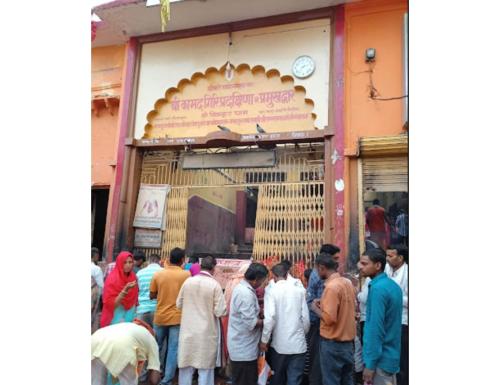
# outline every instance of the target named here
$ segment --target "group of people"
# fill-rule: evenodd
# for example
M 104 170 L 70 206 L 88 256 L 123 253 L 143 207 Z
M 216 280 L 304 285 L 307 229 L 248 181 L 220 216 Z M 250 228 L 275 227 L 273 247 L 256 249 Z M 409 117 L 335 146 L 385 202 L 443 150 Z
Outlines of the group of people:
M 224 367 L 234 385 L 257 385 L 260 362 L 264 356 L 272 371 L 269 385 L 352 385 L 358 383 L 381 385 L 393 385 L 408 384 L 408 281 L 407 248 L 401 245 L 370 249 L 363 253 L 358 264 L 361 275 L 366 277 L 361 288 L 339 273 L 340 248 L 325 243 L 316 258 L 314 268 L 308 272 L 309 279 L 304 283 L 290 274 L 292 264 L 286 260 L 275 264 L 270 271 L 263 263 L 245 263 L 223 289 L 214 277 L 216 259 L 208 255 L 200 261 L 192 260 L 185 264 L 185 251 L 177 247 L 171 251 L 168 263 L 162 268 L 159 255 L 150 255 L 147 267 L 134 272 L 134 254 L 122 251 L 117 257 L 115 264 L 96 293 L 102 293 L 102 310 L 99 329 L 92 334 L 92 384 L 97 385 L 119 383 L 123 385 L 137 384 L 140 379 L 152 384 L 171 385 L 178 370 L 178 385 L 191 385 L 196 371 L 199 385 L 214 385 L 216 367 Z M 93 286 L 97 271 L 92 267 Z
M 395 202 L 389 208 L 388 212 L 382 207 L 379 199 L 374 199 L 371 207 L 366 208 L 365 219 L 365 227 L 366 237 L 385 249 L 390 243 L 408 245 L 409 226 L 408 207 L 407 202 L 404 202 L 400 208 Z

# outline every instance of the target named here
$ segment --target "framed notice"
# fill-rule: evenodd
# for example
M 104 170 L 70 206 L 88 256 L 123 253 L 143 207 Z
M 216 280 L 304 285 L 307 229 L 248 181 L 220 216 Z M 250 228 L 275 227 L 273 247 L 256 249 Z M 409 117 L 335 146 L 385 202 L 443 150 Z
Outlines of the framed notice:
M 161 248 L 162 230 L 136 228 L 135 231 L 134 247 L 151 248 Z
M 165 184 L 161 185 L 141 184 L 136 207 L 133 225 L 135 227 L 155 229 L 161 229 L 162 227 L 166 201 L 167 196 L 171 188 L 170 185 Z

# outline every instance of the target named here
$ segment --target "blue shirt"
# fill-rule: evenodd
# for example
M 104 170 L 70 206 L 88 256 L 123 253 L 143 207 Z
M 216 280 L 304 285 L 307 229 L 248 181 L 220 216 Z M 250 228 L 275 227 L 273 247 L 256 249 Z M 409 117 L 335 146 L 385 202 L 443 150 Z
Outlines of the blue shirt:
M 231 361 L 252 361 L 257 359 L 259 354 L 259 341 L 261 337 L 261 329 L 255 327 L 259 318 L 259 312 L 260 310 L 255 290 L 244 278 L 234 289 L 231 297 L 228 328 L 227 343 L 227 347 Z
M 379 368 L 390 373 L 395 373 L 399 372 L 401 336 L 401 327 L 403 300 L 402 291 L 398 284 L 388 277 L 385 273 L 381 273 L 371 280 L 367 299 L 366 318 L 364 329 L 363 344 L 363 358 L 366 368 L 373 370 Z
M 162 269 L 161 265 L 154 263 L 152 263 L 146 267 L 142 269 L 137 273 L 137 277 L 139 293 L 138 297 L 139 305 L 137 308 L 137 313 L 142 314 L 155 311 L 157 304 L 157 300 L 150 300 L 150 285 L 152 278 L 153 274 L 157 271 Z
M 321 299 L 324 289 L 324 282 L 319 276 L 317 269 L 313 269 L 309 278 L 307 290 L 306 300 L 309 308 L 314 299 Z M 309 312 L 310 316 L 310 320 L 311 324 L 319 323 L 320 319 L 314 312 L 310 310 Z

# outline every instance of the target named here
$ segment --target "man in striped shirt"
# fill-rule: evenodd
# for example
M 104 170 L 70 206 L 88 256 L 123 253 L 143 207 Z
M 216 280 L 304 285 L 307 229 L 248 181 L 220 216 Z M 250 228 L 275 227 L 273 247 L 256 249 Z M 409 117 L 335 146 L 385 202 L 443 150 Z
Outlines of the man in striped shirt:
M 157 299 L 150 299 L 150 284 L 154 273 L 162 268 L 159 264 L 161 259 L 159 255 L 153 253 L 149 258 L 149 263 L 147 267 L 138 271 L 137 277 L 139 292 L 139 305 L 137 308 L 137 317 L 146 322 L 153 327 L 153 319 L 157 304 Z

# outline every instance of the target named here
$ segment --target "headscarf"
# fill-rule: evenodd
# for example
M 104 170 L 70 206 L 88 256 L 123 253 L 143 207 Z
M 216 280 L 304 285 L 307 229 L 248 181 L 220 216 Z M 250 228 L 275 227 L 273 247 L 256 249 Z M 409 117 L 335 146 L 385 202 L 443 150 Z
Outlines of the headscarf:
M 115 306 L 115 300 L 127 283 L 137 281 L 137 278 L 133 270 L 127 276 L 124 271 L 124 264 L 129 257 L 133 258 L 133 255 L 129 252 L 123 251 L 117 256 L 115 268 L 110 272 L 105 282 L 103 292 L 103 306 L 101 318 L 101 327 L 108 326 L 113 318 Z M 121 302 L 126 311 L 136 305 L 138 298 L 138 286 L 136 285 L 135 287 L 131 288 Z

